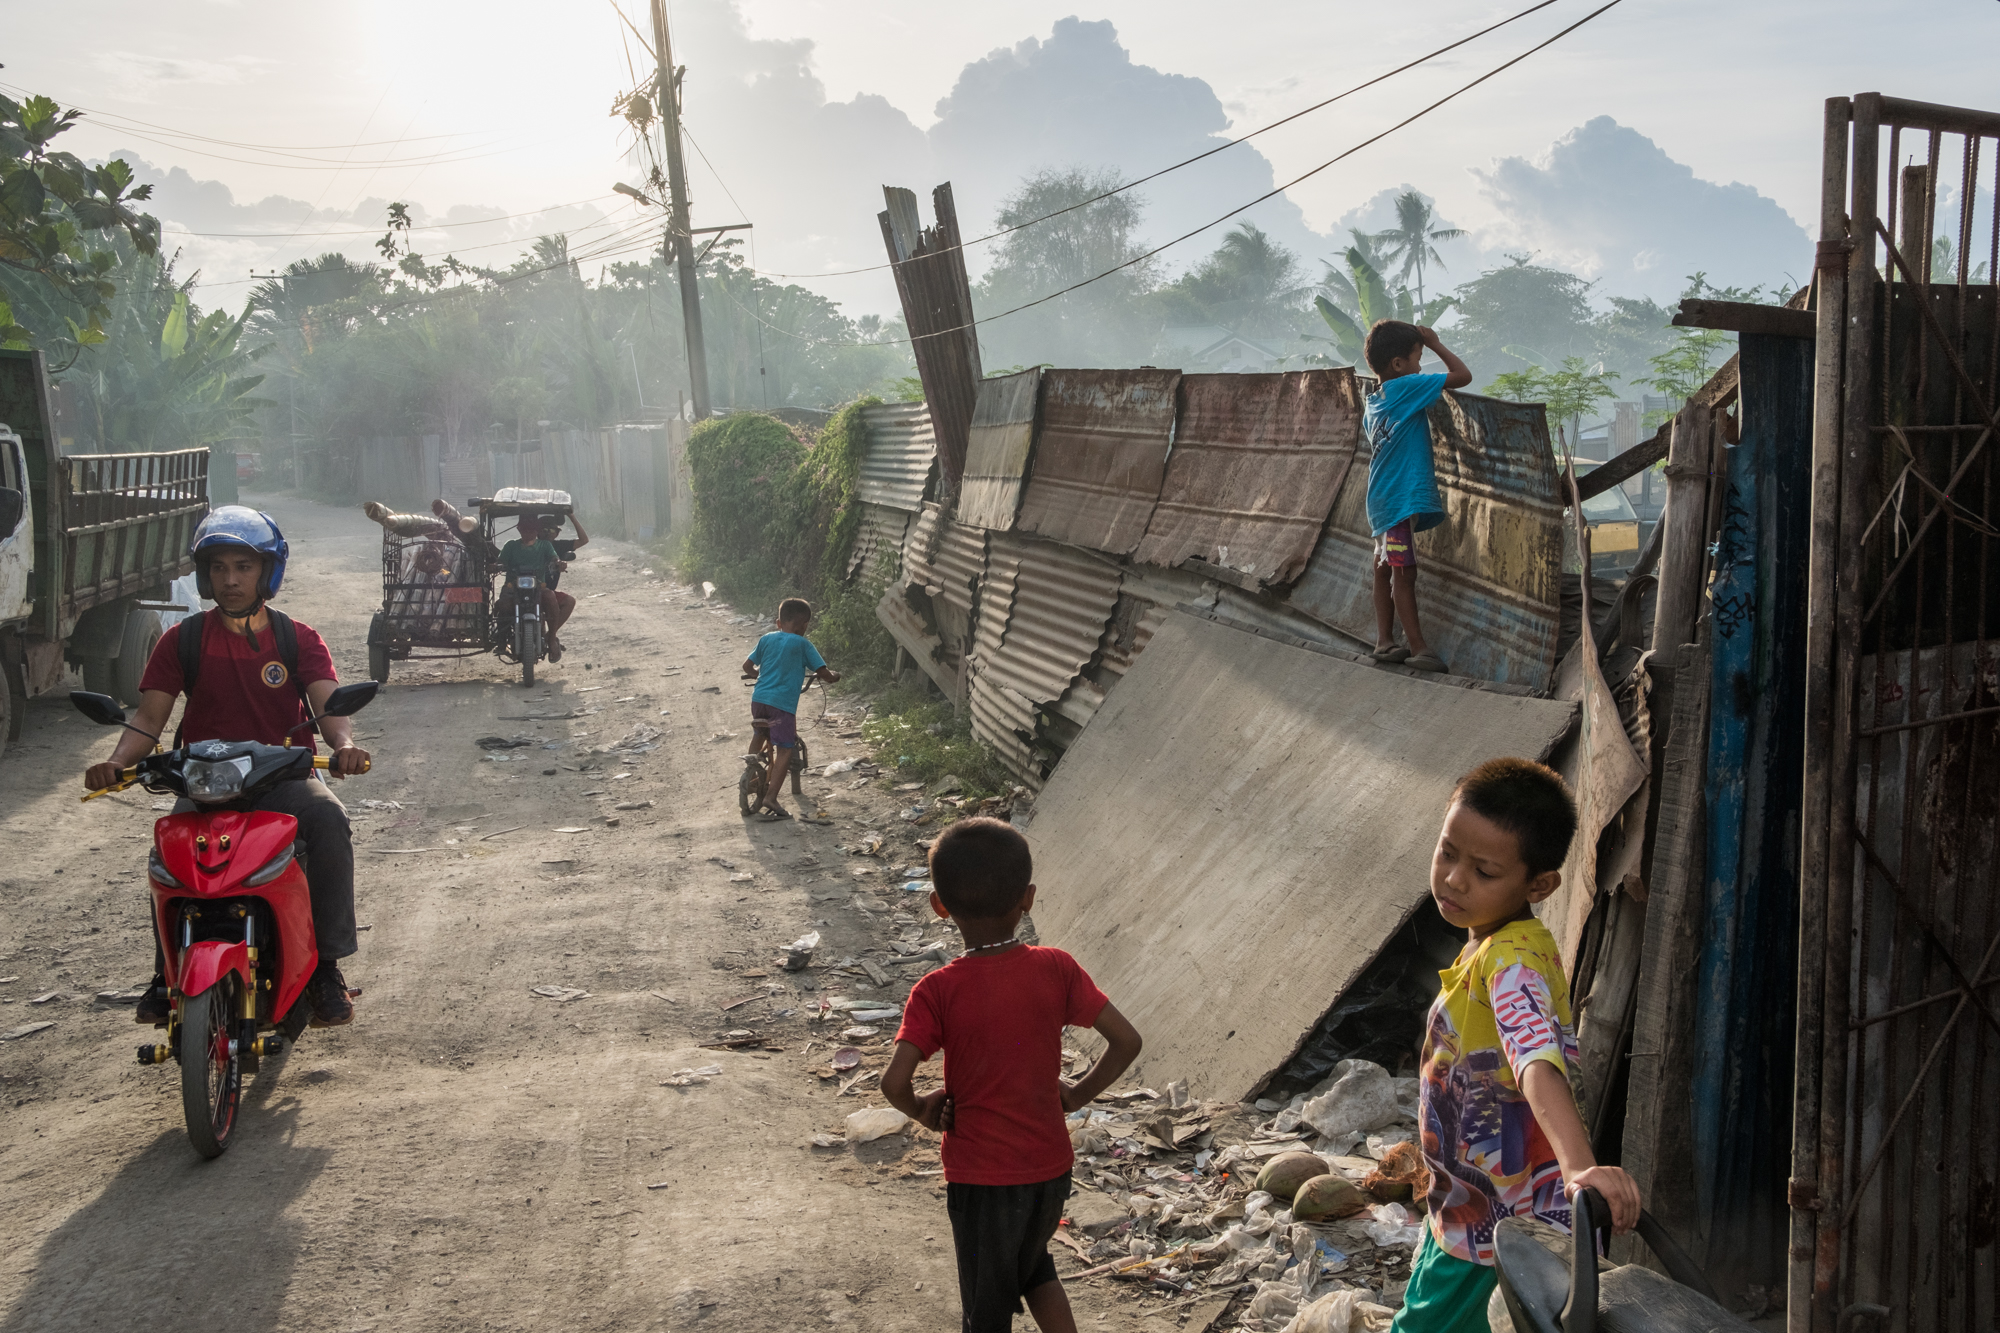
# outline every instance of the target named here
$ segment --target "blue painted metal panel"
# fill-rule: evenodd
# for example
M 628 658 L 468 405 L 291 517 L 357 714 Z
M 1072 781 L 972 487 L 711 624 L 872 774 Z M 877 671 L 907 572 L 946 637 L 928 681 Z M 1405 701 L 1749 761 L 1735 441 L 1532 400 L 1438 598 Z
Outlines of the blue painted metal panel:
M 1698 967 L 1691 1111 L 1698 1208 L 1705 1219 L 1710 1267 L 1717 1280 L 1770 1282 L 1782 1272 L 1789 1156 L 1804 711 L 1805 572 L 1808 555 L 1812 343 L 1746 334 L 1741 341 L 1741 440 L 1731 451 L 1711 597 L 1711 697 L 1708 771 L 1706 919 Z

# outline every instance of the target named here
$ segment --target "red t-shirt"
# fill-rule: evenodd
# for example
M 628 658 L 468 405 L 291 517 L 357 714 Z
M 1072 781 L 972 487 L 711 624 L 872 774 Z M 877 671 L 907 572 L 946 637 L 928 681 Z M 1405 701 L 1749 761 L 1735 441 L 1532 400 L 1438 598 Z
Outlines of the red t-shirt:
M 212 739 L 282 745 L 288 732 L 307 719 L 300 693 L 278 651 L 275 634 L 267 629 L 257 634 L 257 651 L 252 652 L 245 637 L 231 632 L 216 614 L 203 615 L 202 664 L 193 696 L 187 701 L 181 726 L 181 740 L 188 742 Z M 183 622 L 164 631 L 141 678 L 141 691 L 156 690 L 178 695 L 184 687 L 178 644 Z M 304 684 L 337 680 L 331 656 L 322 638 L 311 628 L 295 620 L 298 652 L 298 672 Z M 312 732 L 302 731 L 291 737 L 291 743 L 314 750 Z
M 1060 1100 L 1061 1036 L 1064 1026 L 1092 1027 L 1109 1001 L 1070 955 L 1060 949 L 1022 946 L 991 956 L 965 955 L 919 979 L 908 998 L 897 1040 L 913 1043 L 926 1060 L 939 1049 L 945 1050 L 944 1078 L 954 1104 L 954 1129 L 943 1136 L 942 1163 L 947 1181 L 983 1185 L 1031 1184 L 1054 1179 L 1072 1168 L 1074 1158 Z

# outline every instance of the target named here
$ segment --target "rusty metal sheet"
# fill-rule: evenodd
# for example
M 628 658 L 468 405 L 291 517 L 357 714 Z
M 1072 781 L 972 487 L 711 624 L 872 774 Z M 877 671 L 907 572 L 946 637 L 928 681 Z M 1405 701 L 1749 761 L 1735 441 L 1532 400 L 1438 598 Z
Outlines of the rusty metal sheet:
M 1275 373 L 1195 375 L 1182 378 L 1174 445 L 1157 505 L 1134 560 L 1173 568 L 1192 558 L 1233 571 L 1249 586 L 1289 583 L 1304 569 L 1355 455 L 1360 433 L 1360 395 L 1351 369 Z
M 1542 407 L 1448 392 L 1429 412 L 1437 477 L 1450 520 L 1415 537 L 1420 575 L 1418 600 L 1425 637 L 1456 675 L 1546 691 L 1553 673 L 1558 625 L 1563 508 L 1556 498 L 1557 471 Z M 1317 549 L 1289 596 L 1290 605 L 1364 642 L 1374 642 L 1373 543 L 1365 507 L 1367 446 L 1364 441 Z
M 1122 577 L 1119 568 L 1108 559 L 1075 547 L 1031 541 L 1020 552 L 1013 605 L 999 652 L 991 667 L 1012 689 L 1038 704 L 1059 700 L 1092 660 L 1117 600 Z
M 1438 824 L 1457 776 L 1487 757 L 1546 754 L 1571 723 L 1571 704 L 1463 688 L 1382 671 L 1173 612 L 1051 775 L 1028 829 L 1040 888 L 1034 918 L 1043 942 L 1069 950 L 1147 1037 L 1132 1079 L 1186 1077 L 1194 1097 L 1233 1099 L 1249 1095 L 1287 1059 L 1425 896 Z
M 956 513 L 961 522 L 999 532 L 1013 529 L 1034 439 L 1036 407 L 1041 371 L 1038 367 L 981 381 L 971 427 L 965 471 Z
M 986 562 L 986 533 L 944 518 L 939 527 L 938 538 L 931 562 L 931 577 L 926 581 L 934 596 L 965 617 L 965 631 L 969 639 L 972 614 Z
M 1018 523 L 1020 530 L 1052 540 L 1128 556 L 1141 542 L 1159 496 L 1173 434 L 1176 393 L 1181 377 L 1177 370 L 1053 370 L 1044 372 L 1033 466 L 1024 489 Z
M 936 480 L 936 451 L 929 411 L 923 403 L 906 404 L 876 404 L 862 408 L 860 414 L 867 440 L 856 484 L 856 498 L 868 503 L 914 512 L 921 508 L 926 498 L 934 492 Z
M 1009 770 L 1038 787 L 1045 772 L 1045 757 L 1036 750 L 1037 719 L 1032 702 L 1009 688 L 990 669 L 998 658 L 1013 610 L 1023 544 L 1018 538 L 998 533 L 989 535 L 986 573 L 980 590 L 973 649 L 967 659 L 967 696 L 973 734 L 1002 758 Z
M 876 608 L 877 618 L 912 659 L 949 697 L 958 698 L 960 686 L 960 662 L 948 654 L 945 644 L 926 622 L 924 616 L 911 605 L 912 595 L 921 600 L 923 593 L 905 582 L 887 586 Z
M 874 576 L 885 557 L 895 565 L 900 565 L 903 547 L 913 515 L 905 511 L 861 502 L 860 518 L 844 576 L 852 580 L 858 573 Z

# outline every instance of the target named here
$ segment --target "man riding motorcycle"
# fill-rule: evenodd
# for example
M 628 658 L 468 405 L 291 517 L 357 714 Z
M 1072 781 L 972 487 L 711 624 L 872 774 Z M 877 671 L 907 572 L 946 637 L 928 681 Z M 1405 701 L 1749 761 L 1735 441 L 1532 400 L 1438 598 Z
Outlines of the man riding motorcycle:
M 214 613 L 197 613 L 164 632 L 142 673 L 140 703 L 108 760 L 88 767 L 84 783 L 93 791 L 117 784 L 122 770 L 151 752 L 183 691 L 189 699 L 175 743 L 217 739 L 314 746 L 311 732 L 294 730 L 307 720 L 306 699 L 316 716 L 338 683 L 326 643 L 313 629 L 266 607 L 282 586 L 289 546 L 269 516 L 241 505 L 215 508 L 196 529 L 191 548 L 200 595 L 217 603 Z M 324 782 L 311 778 L 283 782 L 257 799 L 253 808 L 293 815 L 302 841 L 320 962 L 308 988 L 313 1027 L 350 1023 L 354 1011 L 337 960 L 356 952 L 351 832 L 345 808 Z M 330 772 L 340 778 L 367 771 L 370 755 L 353 744 L 350 719 L 330 717 L 320 720 L 320 731 L 333 751 Z M 136 1011 L 140 1024 L 165 1023 L 170 1004 L 157 945 L 155 975 Z M 177 813 L 198 808 L 184 798 L 174 807 Z M 188 666 L 194 666 L 193 688 L 188 688 Z M 183 648 L 183 635 L 199 636 Z

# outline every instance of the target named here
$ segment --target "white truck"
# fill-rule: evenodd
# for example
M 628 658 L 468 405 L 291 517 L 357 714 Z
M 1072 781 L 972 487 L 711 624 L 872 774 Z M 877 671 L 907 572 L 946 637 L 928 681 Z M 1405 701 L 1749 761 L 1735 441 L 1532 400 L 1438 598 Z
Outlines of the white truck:
M 140 675 L 162 631 L 160 611 L 184 609 L 169 602 L 170 584 L 193 569 L 187 551 L 194 529 L 208 511 L 208 450 L 64 456 L 56 432 L 44 364 L 40 352 L 0 350 L 0 678 L 0 753 L 19 736 L 26 699 L 57 687 L 68 665 L 80 667 L 86 688 L 136 705 Z

